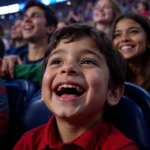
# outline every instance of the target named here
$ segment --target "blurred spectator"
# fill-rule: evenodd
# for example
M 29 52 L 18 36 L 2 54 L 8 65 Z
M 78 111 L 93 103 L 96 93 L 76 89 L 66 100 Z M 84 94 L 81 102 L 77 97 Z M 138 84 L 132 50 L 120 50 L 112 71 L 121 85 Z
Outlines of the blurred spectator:
M 14 42 L 14 46 L 9 49 L 6 53 L 8 55 L 15 54 L 19 55 L 25 53 L 23 52 L 27 53 L 27 49 L 28 49 L 26 40 L 24 40 L 22 32 L 22 20 L 21 18 L 17 20 L 16 20 L 11 30 L 11 38 Z
M 57 24 L 57 29 L 63 28 L 64 27 L 70 24 L 66 21 L 62 20 L 63 21 L 59 21 Z
M 149 13 L 149 3 L 147 2 L 140 1 L 142 2 L 138 2 L 137 8 L 137 12 L 140 13 L 140 14 L 148 17 Z
M 2 25 L 0 23 L 0 37 L 3 41 L 4 42 L 5 50 L 6 51 L 10 48 L 8 40 L 5 38 L 4 37 L 4 30 Z
M 115 0 L 99 0 L 95 5 L 95 7 L 93 13 L 93 17 L 94 27 L 95 25 L 96 29 L 101 30 L 108 34 L 109 35 L 110 35 L 112 23 L 117 16 L 121 14 L 121 10 L 118 4 Z
M 6 91 L 5 87 L 4 86 L 3 81 L 0 75 L 0 146 L 1 144 L 1 143 L 7 129 L 8 119 L 9 114 L 7 113 L 9 113 L 8 102 Z M 0 70 L 2 66 L 2 60 L 4 55 L 5 49 L 4 44 L 1 38 L 0 41 Z
M 81 21 L 79 17 L 78 16 L 77 12 L 72 9 L 71 9 L 66 19 L 67 22 L 72 23 L 79 23 Z
M 132 4 L 130 10 L 131 8 L 131 12 L 136 13 L 137 13 L 137 8 L 136 4 Z
M 127 70 L 126 81 L 132 82 L 137 84 L 150 91 L 150 25 L 148 19 L 138 14 L 134 13 L 129 13 L 121 16 L 116 20 L 114 25 L 113 32 L 113 43 L 116 49 L 119 50 L 127 61 L 128 66 Z
M 23 37 L 22 32 L 22 19 L 21 18 L 17 20 L 16 20 L 13 26 L 12 25 L 11 33 L 11 37 L 15 42 L 15 47 L 19 47 L 25 45 L 26 43 L 26 42 Z
M 24 39 L 28 41 L 28 51 L 21 59 L 20 57 L 15 55 L 11 56 L 8 56 L 4 57 L 2 70 L 3 72 L 3 74 L 9 74 L 12 79 L 14 76 L 14 65 L 17 64 L 23 64 L 21 63 L 28 64 L 37 64 L 42 63 L 45 52 L 45 49 L 48 43 L 50 36 L 52 35 L 56 28 L 57 24 L 57 20 L 54 13 L 50 8 L 43 4 L 39 2 L 31 2 L 26 5 L 25 10 L 24 16 L 22 24 L 22 28 L 23 34 Z
M 123 13 L 127 13 L 129 11 L 129 7 L 126 1 L 123 1 L 122 6 L 121 4 L 121 9 Z
M 86 8 L 84 16 L 84 21 L 86 21 L 87 22 L 92 20 L 93 14 L 93 6 L 92 2 L 88 2 Z

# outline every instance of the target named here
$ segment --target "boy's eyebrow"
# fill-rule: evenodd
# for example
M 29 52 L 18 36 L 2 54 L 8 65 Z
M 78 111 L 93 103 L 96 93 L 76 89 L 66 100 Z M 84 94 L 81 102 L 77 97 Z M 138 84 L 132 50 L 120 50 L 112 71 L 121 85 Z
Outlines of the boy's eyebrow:
M 56 49 L 58 50 L 52 51 L 52 53 L 50 55 L 51 58 L 52 56 L 57 54 L 61 54 L 65 53 L 65 50 L 63 49 Z
M 98 57 L 98 59 L 102 60 L 102 58 L 98 51 L 97 50 L 93 50 L 92 48 L 92 50 L 88 49 L 82 49 L 84 50 L 80 53 L 83 54 L 91 54 L 97 57 Z
M 82 55 L 83 54 L 91 54 L 97 57 L 98 57 L 98 59 L 102 60 L 102 58 L 98 51 L 97 50 L 93 50 L 92 48 L 92 50 L 88 49 L 82 49 L 80 54 Z M 57 50 L 52 52 L 50 55 L 51 58 L 52 56 L 58 54 L 62 54 L 66 53 L 65 49 L 57 49 Z

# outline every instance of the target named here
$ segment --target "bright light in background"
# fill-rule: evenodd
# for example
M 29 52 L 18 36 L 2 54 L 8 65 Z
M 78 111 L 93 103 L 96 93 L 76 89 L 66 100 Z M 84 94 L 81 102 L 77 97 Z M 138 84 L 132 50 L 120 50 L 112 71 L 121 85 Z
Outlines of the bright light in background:
M 51 0 L 38 0 L 41 2 L 46 5 L 49 5 L 51 2 Z
M 71 2 L 69 1 L 68 0 L 67 5 L 71 5 Z
M 56 0 L 56 3 L 64 2 L 68 0 Z
M 17 4 L 7 5 L 9 6 L 4 6 L 0 7 L 0 15 L 8 14 L 11 13 L 15 13 L 23 10 L 26 4 L 26 2 L 21 2 Z M 45 4 L 46 5 L 56 4 L 62 2 L 68 1 L 68 4 L 66 5 L 71 5 L 71 2 L 67 0 L 37 0 L 40 2 Z
M 9 13 L 14 13 L 19 11 L 19 4 L 12 4 L 14 5 L 9 5 L 7 6 L 8 12 Z
M 40 2 L 45 4 L 46 5 L 56 4 L 62 2 L 69 1 L 67 0 L 37 0 Z
M 18 12 L 19 10 L 19 4 L 14 4 L 12 5 L 0 7 L 0 15 L 12 13 Z
M 7 6 L 2 6 L 4 7 L 0 7 L 0 15 L 7 14 L 8 10 L 7 12 Z
M 22 2 L 20 3 L 19 4 L 19 11 L 22 11 L 24 8 L 26 4 L 26 2 Z

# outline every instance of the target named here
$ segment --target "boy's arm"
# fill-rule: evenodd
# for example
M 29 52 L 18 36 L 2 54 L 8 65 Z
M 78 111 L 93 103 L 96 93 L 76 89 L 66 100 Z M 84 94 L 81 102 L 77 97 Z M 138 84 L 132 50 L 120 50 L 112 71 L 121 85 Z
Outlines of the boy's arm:
M 39 85 L 42 79 L 42 64 L 23 64 L 21 65 L 15 65 L 14 74 L 15 74 L 15 78 L 20 79 L 24 79 L 29 80 L 36 84 L 37 85 Z

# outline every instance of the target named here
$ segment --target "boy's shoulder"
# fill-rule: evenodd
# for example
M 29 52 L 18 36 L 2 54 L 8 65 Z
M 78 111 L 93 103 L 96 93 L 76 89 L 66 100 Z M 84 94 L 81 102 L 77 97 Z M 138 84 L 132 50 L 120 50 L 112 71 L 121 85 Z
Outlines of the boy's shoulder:
M 48 139 L 49 131 L 50 133 L 53 129 L 53 123 L 55 119 L 54 115 L 52 116 L 51 116 L 47 124 L 42 125 L 31 130 L 25 133 L 18 142 L 14 148 L 14 150 L 18 150 L 22 149 L 26 150 L 26 149 L 30 150 L 37 149 L 44 149 L 48 144 L 49 146 L 49 137 Z
M 139 150 L 138 149 L 135 143 L 130 139 L 126 136 L 120 131 L 115 127 L 112 125 L 111 124 L 110 130 L 110 134 L 104 138 L 104 141 L 103 139 L 101 144 L 104 146 L 102 146 L 104 150 L 107 149 L 112 150 L 116 149 L 117 150 L 121 149 L 124 150 L 137 150 L 135 149 Z
M 14 148 L 14 150 L 18 150 L 23 148 L 26 149 L 35 149 L 35 146 L 39 147 L 40 142 L 41 144 L 41 139 L 45 138 L 44 137 L 44 132 L 47 125 L 48 124 L 43 124 L 45 125 L 40 126 L 25 133 L 21 138 L 17 144 Z

